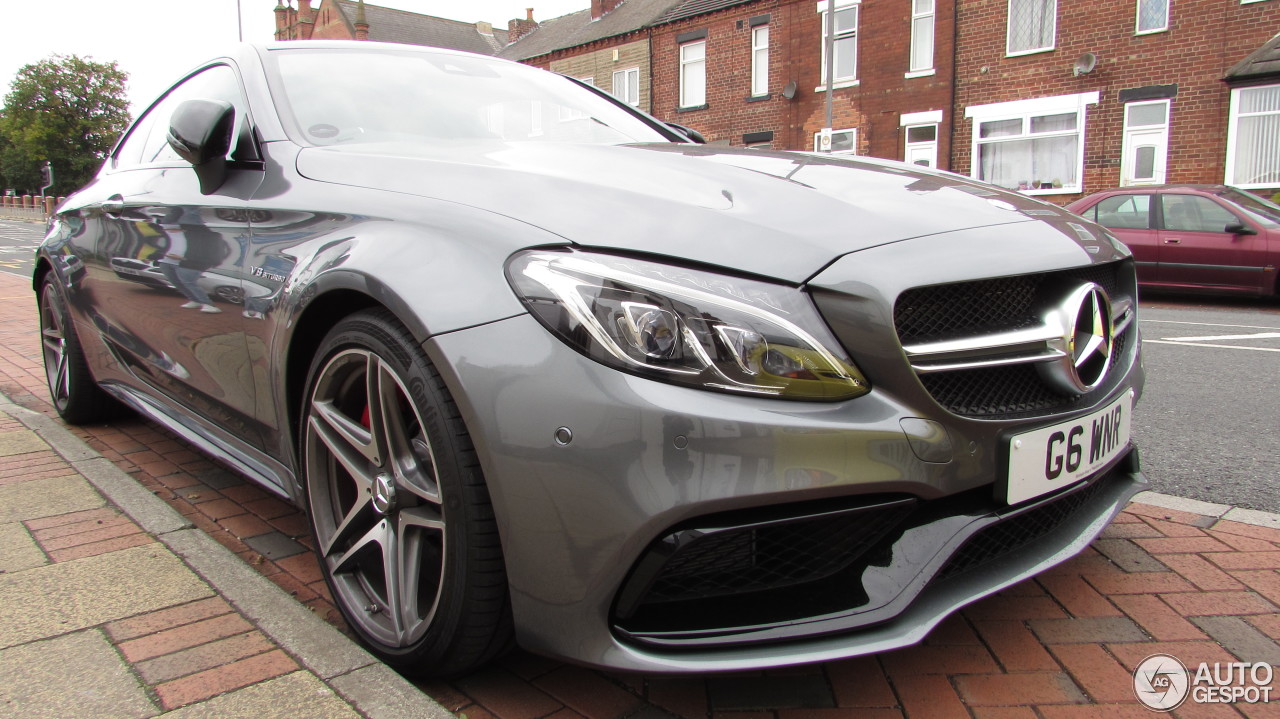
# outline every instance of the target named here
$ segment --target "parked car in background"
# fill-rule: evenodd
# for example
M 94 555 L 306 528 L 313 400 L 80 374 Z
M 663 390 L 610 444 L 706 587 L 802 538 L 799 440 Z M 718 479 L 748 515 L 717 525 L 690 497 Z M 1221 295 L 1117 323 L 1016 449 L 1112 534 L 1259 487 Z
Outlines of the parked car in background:
M 91 182 L 60 205 L 34 269 L 47 379 L 57 411 L 70 422 L 95 422 L 124 402 L 308 511 L 317 557 L 335 602 L 358 637 L 387 662 L 413 673 L 465 673 L 518 642 L 528 649 L 598 667 L 663 672 L 742 670 L 860 655 L 917 643 L 951 612 L 1079 553 L 1145 483 L 1128 431 L 1143 380 L 1132 256 L 1102 228 L 1060 208 L 965 178 L 893 162 L 709 146 L 573 79 L 503 60 L 429 48 L 344 42 L 243 47 L 193 71 L 140 116 Z M 211 280 L 243 291 L 212 292 Z
M 1224 185 L 1165 185 L 1123 188 L 1099 192 L 1069 204 L 1066 208 L 1111 230 L 1135 255 L 1139 286 L 1150 289 L 1273 296 L 1280 294 L 1277 271 L 1280 262 L 1280 206 L 1253 194 Z

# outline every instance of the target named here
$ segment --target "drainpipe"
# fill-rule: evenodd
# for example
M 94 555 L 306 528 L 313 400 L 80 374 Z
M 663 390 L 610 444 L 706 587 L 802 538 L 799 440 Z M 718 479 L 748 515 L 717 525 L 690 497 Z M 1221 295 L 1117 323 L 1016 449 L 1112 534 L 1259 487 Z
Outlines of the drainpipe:
M 825 105 L 825 123 L 823 136 L 829 138 L 833 126 L 834 54 L 835 0 L 827 0 L 827 10 L 825 20 L 826 28 L 825 47 L 826 69 L 825 86 L 826 90 Z M 829 145 L 826 151 L 830 151 Z

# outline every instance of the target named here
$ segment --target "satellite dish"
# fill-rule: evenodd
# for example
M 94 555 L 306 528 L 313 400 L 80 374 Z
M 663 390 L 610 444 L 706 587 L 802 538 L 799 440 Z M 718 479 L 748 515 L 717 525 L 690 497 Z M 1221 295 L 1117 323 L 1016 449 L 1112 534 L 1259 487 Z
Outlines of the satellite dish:
M 1078 76 L 1090 73 L 1096 68 L 1098 62 L 1098 58 L 1093 52 L 1086 52 L 1075 61 L 1073 69 L 1074 75 Z
M 798 87 L 796 81 L 792 80 L 784 87 L 782 93 L 783 97 L 789 100 L 793 99 L 795 97 Z

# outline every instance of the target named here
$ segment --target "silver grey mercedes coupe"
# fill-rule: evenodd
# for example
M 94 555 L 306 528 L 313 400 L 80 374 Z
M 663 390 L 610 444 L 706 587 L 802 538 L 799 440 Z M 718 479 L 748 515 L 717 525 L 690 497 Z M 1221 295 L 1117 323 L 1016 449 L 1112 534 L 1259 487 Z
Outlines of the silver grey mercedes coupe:
M 1051 205 L 951 174 L 886 161 L 711 146 L 572 79 L 506 61 L 440 50 L 362 43 L 294 43 L 240 49 L 196 69 L 153 104 L 119 141 L 96 178 L 57 209 L 34 272 L 48 383 L 59 412 L 69 423 L 95 422 L 128 405 L 308 511 L 318 557 L 335 601 L 358 636 L 388 663 L 411 672 L 454 675 L 482 664 L 513 644 L 583 664 L 655 672 L 738 670 L 867 654 L 916 643 L 952 611 L 1062 561 L 1084 548 L 1143 484 L 1129 418 L 1142 386 L 1133 261 L 1107 230 Z

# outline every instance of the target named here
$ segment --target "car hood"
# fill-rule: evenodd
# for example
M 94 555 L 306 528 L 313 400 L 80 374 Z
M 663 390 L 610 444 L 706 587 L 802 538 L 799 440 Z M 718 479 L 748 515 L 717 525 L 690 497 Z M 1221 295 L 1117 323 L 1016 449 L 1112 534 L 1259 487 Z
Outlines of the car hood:
M 1021 222 L 1048 221 L 1069 237 L 1076 237 L 1066 223 L 1081 221 L 1059 208 L 947 173 L 926 171 L 890 161 L 779 152 L 770 153 L 705 146 L 662 144 L 597 146 L 529 142 L 422 145 L 365 145 L 303 149 L 298 155 L 297 168 L 304 177 L 323 182 L 367 187 L 454 202 L 505 215 L 548 231 L 580 246 L 660 254 L 800 284 L 844 254 L 883 244 L 953 231 Z

